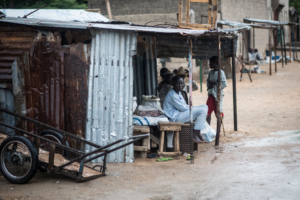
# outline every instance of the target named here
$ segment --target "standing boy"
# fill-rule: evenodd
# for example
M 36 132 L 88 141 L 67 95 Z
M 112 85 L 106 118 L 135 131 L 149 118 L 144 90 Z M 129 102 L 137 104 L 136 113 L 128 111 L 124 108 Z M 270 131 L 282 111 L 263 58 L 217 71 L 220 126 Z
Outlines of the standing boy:
M 210 67 L 211 69 L 208 75 L 207 82 L 208 99 L 207 100 L 208 111 L 206 121 L 207 119 L 208 124 L 210 124 L 212 111 L 216 112 L 215 113 L 216 116 L 217 114 L 217 107 L 216 103 L 218 86 L 218 72 L 219 68 L 218 63 L 218 57 L 216 56 L 214 56 L 209 59 L 210 63 Z M 220 107 L 222 118 L 224 117 L 223 110 L 223 100 L 224 94 L 223 90 L 226 86 L 227 88 L 227 83 L 225 74 L 223 70 L 221 70 L 221 90 Z

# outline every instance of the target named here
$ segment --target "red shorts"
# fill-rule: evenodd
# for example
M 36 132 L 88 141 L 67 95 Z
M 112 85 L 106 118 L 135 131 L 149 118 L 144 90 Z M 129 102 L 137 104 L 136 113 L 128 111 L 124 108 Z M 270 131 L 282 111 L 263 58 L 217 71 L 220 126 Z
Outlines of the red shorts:
M 207 116 L 210 116 L 214 110 L 215 115 L 217 115 L 217 107 L 216 102 L 214 96 L 210 95 L 208 96 L 210 97 L 208 97 L 206 105 L 208 106 L 208 111 Z M 223 112 L 221 114 L 223 119 L 224 115 Z

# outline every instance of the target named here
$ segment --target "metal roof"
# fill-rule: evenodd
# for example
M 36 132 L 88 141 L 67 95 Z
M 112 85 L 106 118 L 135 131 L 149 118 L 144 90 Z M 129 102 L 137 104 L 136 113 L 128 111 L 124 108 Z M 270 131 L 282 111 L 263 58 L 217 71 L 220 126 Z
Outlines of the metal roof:
M 218 20 L 217 23 L 219 24 L 226 25 L 234 27 L 240 27 L 245 28 L 249 30 L 251 29 L 251 24 L 245 23 L 237 22 L 226 20 Z
M 221 29 L 209 31 L 207 30 L 200 30 L 182 29 L 168 28 L 148 26 L 140 26 L 129 24 L 119 24 L 105 23 L 85 22 L 63 21 L 62 20 L 40 19 L 17 18 L 13 17 L 7 17 L 0 19 L 0 23 L 5 23 L 18 24 L 30 26 L 47 27 L 64 28 L 87 29 L 95 28 L 96 29 L 102 29 L 121 30 L 141 32 L 164 33 L 169 33 L 185 35 L 192 35 L 196 36 L 205 35 L 217 34 L 226 35 L 234 35 L 238 34 L 240 30 L 244 29 L 244 27 L 240 28 L 230 29 Z
M 82 9 L 41 9 L 29 15 L 27 18 L 32 19 L 37 19 L 41 20 L 42 19 L 60 20 L 69 21 L 80 21 L 82 22 L 86 21 L 105 22 L 109 22 L 110 20 L 99 13 L 93 12 L 89 12 Z M 37 9 L 0 9 L 0 12 L 2 12 L 8 17 L 14 17 L 18 18 L 18 17 L 22 18 L 23 16 L 28 14 L 36 10 Z
M 272 20 L 259 19 L 249 18 L 244 18 L 244 20 L 250 22 L 265 23 L 275 25 L 287 25 L 288 23 L 281 22 Z

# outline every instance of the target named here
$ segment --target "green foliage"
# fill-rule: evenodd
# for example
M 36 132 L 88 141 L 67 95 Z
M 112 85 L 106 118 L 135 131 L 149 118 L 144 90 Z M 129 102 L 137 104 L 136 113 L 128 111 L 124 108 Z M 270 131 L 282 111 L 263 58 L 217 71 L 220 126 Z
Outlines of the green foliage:
M 289 3 L 290 5 L 288 6 L 293 7 L 297 10 L 298 14 L 300 13 L 300 1 L 298 0 L 292 0 L 288 1 L 291 3 Z
M 6 8 L 31 9 L 35 9 L 45 4 L 48 4 L 42 9 L 86 9 L 88 8 L 87 4 L 89 0 L 0 0 L 0 5 L 2 8 Z

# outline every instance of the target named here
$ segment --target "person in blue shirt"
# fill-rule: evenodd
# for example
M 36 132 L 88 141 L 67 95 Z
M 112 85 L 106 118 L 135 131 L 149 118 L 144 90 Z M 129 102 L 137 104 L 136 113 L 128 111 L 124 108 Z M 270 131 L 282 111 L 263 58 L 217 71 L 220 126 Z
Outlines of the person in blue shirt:
M 176 122 L 185 123 L 190 121 L 189 108 L 189 104 L 188 106 L 182 95 L 182 92 L 185 86 L 185 84 L 181 76 L 175 76 L 172 80 L 173 85 L 173 89 L 172 90 L 168 92 L 167 96 L 165 98 L 163 107 L 164 109 L 165 114 L 171 122 Z M 196 106 L 192 108 L 193 118 L 195 124 L 193 132 L 193 138 L 194 142 L 198 143 L 205 142 L 200 133 L 205 128 L 205 124 L 208 108 L 206 105 L 199 105 L 201 106 Z

